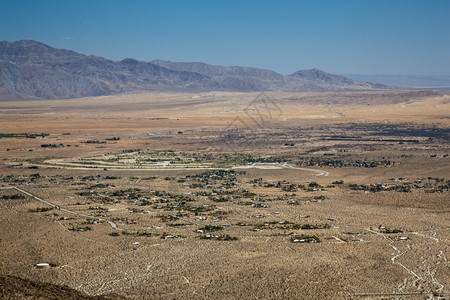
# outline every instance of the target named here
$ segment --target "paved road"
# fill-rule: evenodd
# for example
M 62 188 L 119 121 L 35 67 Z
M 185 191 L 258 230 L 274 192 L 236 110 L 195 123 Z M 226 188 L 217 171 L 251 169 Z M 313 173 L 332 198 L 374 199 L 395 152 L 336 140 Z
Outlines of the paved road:
M 300 170 L 303 171 L 316 172 L 318 173 L 314 176 L 316 177 L 321 176 L 328 176 L 329 174 L 328 172 L 316 169 L 304 168 L 302 168 L 296 167 L 285 162 L 286 163 L 281 164 L 277 163 L 255 163 L 251 165 L 237 166 L 233 167 L 233 169 L 245 169 L 254 168 L 266 170 L 283 169 L 283 168 L 288 169 Z

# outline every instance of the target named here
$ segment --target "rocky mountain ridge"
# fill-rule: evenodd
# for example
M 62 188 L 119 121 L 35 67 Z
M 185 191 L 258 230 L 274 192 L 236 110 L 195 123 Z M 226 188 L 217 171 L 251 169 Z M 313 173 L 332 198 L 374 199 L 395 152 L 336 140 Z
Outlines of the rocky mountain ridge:
M 287 76 L 269 70 L 247 67 L 235 66 L 231 67 L 210 65 L 203 63 L 182 63 L 159 60 L 144 62 L 129 58 L 119 61 L 114 61 L 95 56 L 87 56 L 70 50 L 56 49 L 42 43 L 31 40 L 12 42 L 0 41 L 0 100 L 72 98 L 147 91 L 178 91 L 193 92 L 216 91 L 350 91 L 387 89 L 386 86 L 355 81 L 344 77 L 327 73 L 317 69 L 299 71 Z

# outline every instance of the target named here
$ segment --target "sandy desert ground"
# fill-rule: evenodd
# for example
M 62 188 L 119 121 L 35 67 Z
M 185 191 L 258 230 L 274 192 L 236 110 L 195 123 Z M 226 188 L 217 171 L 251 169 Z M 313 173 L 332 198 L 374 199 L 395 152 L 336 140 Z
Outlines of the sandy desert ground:
M 151 93 L 64 100 L 0 101 L 0 269 L 0 275 L 71 287 L 88 297 L 111 294 L 109 299 L 124 297 L 131 299 L 448 299 L 450 295 L 450 159 L 449 155 L 450 93 L 442 91 L 388 91 L 384 92 L 320 93 Z M 15 291 L 0 296 L 27 300 L 33 292 L 22 292 L 16 280 Z M 37 268 L 37 263 L 49 263 L 47 268 Z

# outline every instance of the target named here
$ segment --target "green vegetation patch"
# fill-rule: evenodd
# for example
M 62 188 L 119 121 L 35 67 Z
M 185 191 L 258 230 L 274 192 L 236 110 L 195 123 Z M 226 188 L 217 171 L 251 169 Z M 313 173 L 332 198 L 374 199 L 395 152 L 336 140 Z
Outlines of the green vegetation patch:
M 45 161 L 50 159 L 50 157 L 44 157 L 40 158 L 30 158 L 23 160 L 31 164 L 41 164 L 45 162 Z
M 53 207 L 38 207 L 35 209 L 29 209 L 29 212 L 45 212 L 50 211 L 54 209 Z
M 228 235 L 218 235 L 207 234 L 199 236 L 200 239 L 212 240 L 227 241 L 234 241 L 239 239 L 236 237 L 232 237 Z
M 90 231 L 93 229 L 89 226 L 83 226 L 85 227 L 76 226 L 78 227 L 73 227 L 68 229 L 72 231 L 83 232 Z
M 26 137 L 26 133 L 0 133 L 0 138 L 24 138 Z
M 321 241 L 317 236 L 313 235 L 305 235 L 301 234 L 303 235 L 295 235 L 291 236 L 291 242 L 296 243 L 320 243 Z

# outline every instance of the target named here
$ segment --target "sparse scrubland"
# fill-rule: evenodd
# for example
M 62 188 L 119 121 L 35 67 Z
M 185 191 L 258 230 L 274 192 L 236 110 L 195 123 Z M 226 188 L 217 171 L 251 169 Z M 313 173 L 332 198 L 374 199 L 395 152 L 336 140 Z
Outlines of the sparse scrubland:
M 51 294 L 70 299 L 427 299 L 450 297 L 450 153 L 449 126 L 450 96 L 449 92 L 385 91 L 381 92 L 304 93 L 153 93 L 67 100 L 0 102 L 1 127 L 0 138 L 0 287 L 0 296 L 6 299 L 44 299 Z

